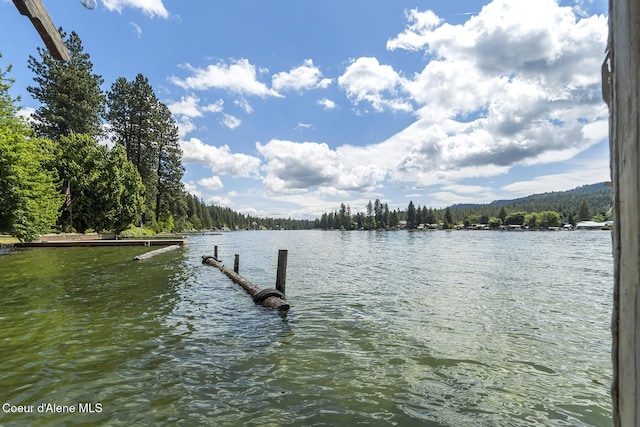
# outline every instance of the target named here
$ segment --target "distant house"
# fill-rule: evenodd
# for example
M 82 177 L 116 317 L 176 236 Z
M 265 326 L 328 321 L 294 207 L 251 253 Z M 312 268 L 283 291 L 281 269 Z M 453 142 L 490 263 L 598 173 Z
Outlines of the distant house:
M 582 221 L 577 223 L 575 227 L 577 231 L 578 230 L 599 230 L 605 227 L 613 225 L 613 221 L 598 222 L 592 221 Z

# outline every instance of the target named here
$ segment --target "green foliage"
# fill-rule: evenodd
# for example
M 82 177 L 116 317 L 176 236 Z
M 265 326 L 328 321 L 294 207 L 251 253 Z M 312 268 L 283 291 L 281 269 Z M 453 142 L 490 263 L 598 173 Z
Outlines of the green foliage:
M 578 210 L 578 218 L 583 221 L 591 220 L 592 215 L 590 210 L 589 203 L 584 199 L 582 199 L 579 205 Z
M 140 174 L 145 190 L 145 220 L 154 223 L 154 227 L 166 228 L 170 225 L 163 218 L 173 217 L 177 220 L 170 227 L 183 227 L 187 208 L 183 185 L 181 180 L 185 170 L 181 162 L 182 154 L 177 125 L 168 108 L 158 100 L 147 78 L 139 73 L 134 80 L 129 82 L 124 78 L 118 78 L 107 95 L 108 110 L 105 116 L 110 122 L 115 141 L 124 147 L 127 157 L 134 165 Z
M 7 71 L 0 69 L 0 231 L 8 231 L 22 241 L 30 241 L 49 231 L 56 221 L 59 207 L 62 203 L 63 197 L 56 189 L 57 176 L 50 166 L 53 159 L 53 146 L 50 140 L 36 138 L 27 123 L 17 115 L 18 109 L 8 92 L 12 82 L 5 77 Z
M 525 212 L 519 211 L 521 212 L 514 212 L 507 215 L 504 219 L 503 223 L 506 225 L 524 225 L 525 217 L 527 213 Z
M 540 229 L 546 229 L 550 227 L 558 227 L 561 225 L 561 221 L 560 214 L 556 212 L 552 211 L 543 211 L 538 214 L 538 225 Z
M 497 217 L 490 217 L 487 224 L 489 228 L 494 229 L 501 227 L 503 224 L 501 219 Z
M 71 187 L 72 205 L 68 215 L 72 215 L 73 227 L 82 233 L 91 228 L 99 231 L 110 230 L 117 232 L 127 227 L 141 216 L 143 205 L 143 186 L 139 175 L 131 163 L 127 160 L 123 149 L 117 146 L 112 149 L 97 143 L 91 136 L 73 133 L 60 139 L 60 153 L 57 164 L 59 173 L 64 183 L 69 182 Z
M 104 110 L 105 98 L 100 86 L 103 82 L 102 77 L 92 72 L 93 67 L 88 54 L 83 52 L 83 47 L 79 37 L 74 31 L 67 37 L 66 33 L 60 30 L 71 57 L 70 61 L 65 62 L 54 59 L 46 48 L 38 48 L 39 60 L 29 55 L 29 67 L 35 74 L 34 80 L 38 85 L 26 88 L 41 105 L 34 115 L 36 122 L 34 126 L 38 135 L 47 137 L 56 140 L 61 136 L 68 135 L 73 132 L 87 134 L 96 137 L 101 134 L 101 116 Z
M 151 236 L 155 234 L 154 231 L 148 228 L 137 227 L 135 226 L 131 226 L 119 232 L 122 237 L 140 237 Z

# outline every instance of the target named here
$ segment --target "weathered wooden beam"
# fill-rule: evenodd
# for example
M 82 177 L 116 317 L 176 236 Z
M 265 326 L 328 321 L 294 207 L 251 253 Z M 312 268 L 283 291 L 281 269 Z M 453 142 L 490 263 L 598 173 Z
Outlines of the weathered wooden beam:
M 22 15 L 27 16 L 35 27 L 53 58 L 58 60 L 69 61 L 70 56 L 66 46 L 64 43 L 60 34 L 53 23 L 48 13 L 41 0 L 13 0 L 14 4 Z
M 278 256 L 278 260 L 276 278 L 276 289 L 284 294 L 286 290 L 286 274 L 287 264 L 288 250 L 279 250 Z
M 133 258 L 133 259 L 137 261 L 141 261 L 150 258 L 159 254 L 175 250 L 180 248 L 182 246 L 178 245 L 170 245 L 165 247 L 148 252 L 144 254 L 139 255 Z
M 202 263 L 213 266 L 219 269 L 235 283 L 239 285 L 253 298 L 254 302 L 258 303 L 264 306 L 279 310 L 287 310 L 291 307 L 282 294 L 277 290 L 269 288 L 265 289 L 261 289 L 257 286 L 234 271 L 227 268 L 216 258 L 212 256 L 202 256 Z
M 610 138 L 614 219 L 613 238 L 614 272 L 614 294 L 612 324 L 612 351 L 613 375 L 612 394 L 614 427 L 640 426 L 640 228 L 638 217 L 640 210 L 640 3 L 636 0 L 609 0 L 609 43 L 607 56 L 603 65 L 603 93 L 610 109 Z

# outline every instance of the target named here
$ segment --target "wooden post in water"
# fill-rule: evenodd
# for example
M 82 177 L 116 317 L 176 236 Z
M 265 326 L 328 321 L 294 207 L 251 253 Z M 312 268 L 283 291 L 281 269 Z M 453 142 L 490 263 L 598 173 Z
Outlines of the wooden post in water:
M 288 250 L 279 250 L 278 257 L 277 271 L 276 278 L 276 289 L 284 294 L 286 294 L 285 290 L 286 286 L 286 275 Z
M 640 226 L 638 218 L 640 206 L 640 4 L 637 0 L 609 0 L 609 47 L 602 71 L 603 95 L 609 106 L 610 112 L 609 128 L 610 137 L 614 223 L 613 234 L 614 280 L 612 327 L 612 351 L 613 373 L 612 395 L 613 407 L 613 425 L 617 427 L 640 426 Z
M 218 247 L 216 244 L 214 247 L 214 257 L 217 261 L 218 259 Z
M 238 274 L 239 272 L 239 254 L 235 254 L 234 265 L 234 272 Z

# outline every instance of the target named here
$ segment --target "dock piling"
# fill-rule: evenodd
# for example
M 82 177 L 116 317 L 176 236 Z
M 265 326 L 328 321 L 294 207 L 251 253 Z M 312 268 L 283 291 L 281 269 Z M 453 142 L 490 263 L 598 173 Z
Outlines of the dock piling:
M 285 292 L 286 284 L 286 276 L 287 262 L 288 250 L 279 250 L 278 257 L 277 271 L 276 278 L 276 289 L 282 293 L 283 295 L 287 293 Z
M 239 254 L 235 254 L 234 263 L 234 272 L 238 274 L 239 274 Z

